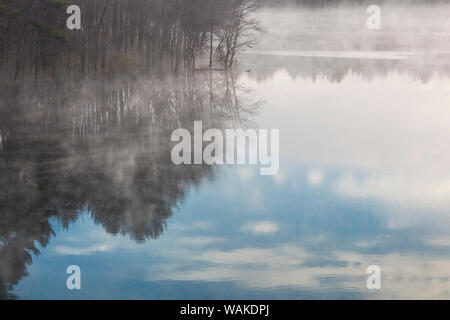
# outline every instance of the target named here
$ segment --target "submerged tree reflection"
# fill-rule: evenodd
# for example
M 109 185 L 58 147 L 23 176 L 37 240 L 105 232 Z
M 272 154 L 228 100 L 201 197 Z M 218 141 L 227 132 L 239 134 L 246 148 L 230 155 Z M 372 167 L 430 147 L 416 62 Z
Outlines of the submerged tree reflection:
M 206 165 L 178 166 L 172 164 L 170 136 L 174 128 L 190 128 L 195 120 L 202 120 L 205 127 L 221 128 L 230 120 L 246 121 L 243 115 L 252 113 L 258 105 L 243 102 L 232 80 L 227 75 L 216 74 L 210 77 L 195 76 L 154 80 L 120 79 L 116 81 L 51 84 L 34 89 L 14 86 L 2 88 L 0 111 L 0 298 L 11 298 L 8 293 L 27 273 L 27 265 L 32 264 L 32 255 L 39 254 L 38 245 L 46 247 L 54 233 L 49 219 L 56 219 L 66 227 L 78 218 L 84 209 L 110 234 L 128 235 L 137 242 L 158 238 L 164 231 L 166 221 L 173 213 L 173 208 L 183 202 L 187 188 L 198 186 L 205 178 L 213 179 L 214 168 Z

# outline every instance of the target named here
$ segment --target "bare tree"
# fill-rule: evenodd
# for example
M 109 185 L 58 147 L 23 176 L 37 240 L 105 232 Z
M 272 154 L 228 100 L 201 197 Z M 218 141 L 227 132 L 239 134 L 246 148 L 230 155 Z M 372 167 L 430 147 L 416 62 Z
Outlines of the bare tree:
M 259 8 L 261 4 L 259 0 L 234 0 L 230 9 L 228 18 L 224 27 L 219 30 L 218 35 L 219 42 L 216 53 L 223 62 L 226 69 L 232 68 L 235 56 L 238 50 L 244 47 L 250 46 L 256 42 L 256 36 L 261 30 L 260 24 L 254 17 L 254 12 Z

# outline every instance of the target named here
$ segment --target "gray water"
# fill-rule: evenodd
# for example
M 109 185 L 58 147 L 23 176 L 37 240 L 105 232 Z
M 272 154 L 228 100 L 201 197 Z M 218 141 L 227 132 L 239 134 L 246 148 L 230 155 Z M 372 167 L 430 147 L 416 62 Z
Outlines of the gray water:
M 198 74 L 193 77 L 161 80 L 120 78 L 115 81 L 74 83 L 35 92 L 14 87 L 3 89 L 0 125 L 0 297 L 27 299 L 320 299 L 450 298 L 450 92 L 450 25 L 444 7 L 383 10 L 383 29 L 374 35 L 364 28 L 366 14 L 355 7 L 314 10 L 263 10 L 258 14 L 266 30 L 258 45 L 242 53 L 234 74 Z M 280 173 L 275 176 L 261 176 L 256 166 L 174 166 L 170 159 L 170 133 L 177 127 L 191 128 L 195 119 L 212 128 L 246 127 L 280 129 Z M 82 290 L 71 291 L 66 288 L 67 266 L 79 265 L 82 273 Z M 381 290 L 368 290 L 366 268 L 371 265 L 381 266 Z

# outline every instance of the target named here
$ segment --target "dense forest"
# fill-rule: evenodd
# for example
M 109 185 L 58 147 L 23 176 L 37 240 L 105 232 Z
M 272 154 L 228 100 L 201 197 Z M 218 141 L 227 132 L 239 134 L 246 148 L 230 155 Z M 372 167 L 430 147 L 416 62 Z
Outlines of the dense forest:
M 252 14 L 260 5 L 260 0 L 74 0 L 70 2 L 63 0 L 0 0 L 0 73 L 2 78 L 15 81 L 22 78 L 32 77 L 36 80 L 43 75 L 50 76 L 54 79 L 61 75 L 109 75 L 138 69 L 146 72 L 177 71 L 187 68 L 209 67 L 232 68 L 237 50 L 254 42 L 259 27 L 257 21 L 253 19 Z M 79 6 L 81 14 L 81 29 L 72 30 L 67 29 L 66 22 L 71 15 L 67 13 L 67 8 L 72 5 Z M 199 67 L 196 62 L 200 57 L 203 62 Z

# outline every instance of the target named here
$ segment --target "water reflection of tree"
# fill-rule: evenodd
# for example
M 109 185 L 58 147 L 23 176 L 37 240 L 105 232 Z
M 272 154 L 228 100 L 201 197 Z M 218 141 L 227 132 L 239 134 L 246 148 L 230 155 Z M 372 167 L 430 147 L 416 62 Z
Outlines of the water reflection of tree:
M 27 275 L 27 267 L 32 261 L 32 254 L 39 254 L 38 245 L 45 247 L 54 233 L 49 219 L 58 219 L 66 228 L 86 209 L 96 222 L 105 228 L 108 233 L 128 235 L 138 243 L 159 237 L 164 230 L 166 221 L 172 214 L 172 209 L 183 201 L 187 188 L 199 185 L 204 178 L 213 178 L 213 167 L 205 165 L 191 166 L 174 166 L 170 158 L 171 149 L 170 138 L 173 129 L 178 127 L 191 128 L 194 120 L 202 120 L 205 128 L 225 126 L 225 122 L 250 111 L 242 103 L 231 78 L 215 75 L 209 79 L 196 76 L 162 80 L 140 80 L 122 79 L 116 82 L 68 83 L 40 87 L 37 91 L 16 87 L 2 88 L 0 113 L 0 298 L 7 298 L 9 290 Z
M 333 83 L 340 83 L 347 75 L 352 74 L 360 77 L 365 80 L 370 80 L 376 77 L 385 77 L 392 73 L 396 73 L 403 74 L 426 83 L 435 75 L 441 77 L 450 77 L 450 64 L 447 54 L 413 57 L 406 59 L 393 60 L 385 59 L 353 59 L 331 58 L 303 57 L 287 56 L 245 54 L 240 57 L 241 65 L 247 68 L 251 68 L 251 77 L 259 81 L 263 81 L 273 77 L 276 72 L 282 69 L 286 71 L 292 79 L 300 78 L 313 80 L 322 77 Z
M 209 81 L 210 86 L 209 90 L 210 94 L 210 102 L 211 110 L 215 117 L 221 119 L 226 119 L 238 123 L 239 126 L 254 126 L 250 118 L 255 114 L 259 107 L 261 101 L 255 101 L 251 91 L 245 87 L 237 84 L 233 76 L 229 75 L 220 76 L 213 81 Z M 245 93 L 239 96 L 238 92 Z

